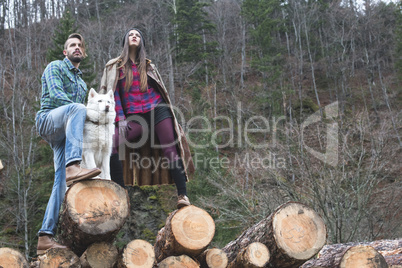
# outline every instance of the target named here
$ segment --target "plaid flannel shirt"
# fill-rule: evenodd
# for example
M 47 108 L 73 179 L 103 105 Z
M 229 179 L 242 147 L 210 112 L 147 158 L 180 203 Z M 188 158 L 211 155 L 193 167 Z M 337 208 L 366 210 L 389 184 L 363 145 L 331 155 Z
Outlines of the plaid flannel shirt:
M 73 66 L 71 62 L 65 57 L 63 61 L 59 60 L 49 63 L 42 76 L 42 86 L 41 107 L 38 114 L 61 106 L 73 103 L 84 103 L 87 92 L 87 88 L 86 83 L 81 79 L 82 72 Z
M 138 70 L 136 65 L 132 62 L 133 81 L 129 91 L 126 92 L 124 89 L 126 82 L 125 77 L 119 80 L 116 86 L 116 89 L 114 94 L 115 98 L 116 122 L 120 121 L 125 120 L 128 115 L 138 113 L 145 113 L 150 111 L 154 109 L 162 100 L 160 93 L 156 90 L 148 82 L 148 90 L 145 92 L 141 92 L 140 87 L 140 78 Z M 122 69 L 118 71 L 121 78 L 124 75 Z

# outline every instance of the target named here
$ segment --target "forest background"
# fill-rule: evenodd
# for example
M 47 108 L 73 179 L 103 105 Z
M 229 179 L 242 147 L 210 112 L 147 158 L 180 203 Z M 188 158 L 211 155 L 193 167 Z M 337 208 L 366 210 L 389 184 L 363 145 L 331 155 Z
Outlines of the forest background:
M 19 249 L 29 257 L 34 256 L 38 232 L 53 182 L 52 150 L 36 133 L 34 118 L 40 104 L 41 86 L 40 78 L 45 67 L 51 60 L 64 58 L 61 52 L 66 36 L 73 31 L 81 33 L 86 39 L 89 57 L 81 64 L 88 87 L 97 88 L 105 63 L 120 53 L 122 36 L 132 25 L 144 31 L 148 56 L 158 67 L 174 104 L 183 116 L 183 127 L 189 139 L 197 170 L 194 179 L 188 183 L 189 195 L 194 204 L 205 209 L 214 217 L 217 229 L 213 244 L 219 248 L 232 240 L 246 228 L 269 214 L 279 205 L 289 200 L 298 201 L 310 206 L 322 215 L 328 228 L 328 243 L 398 238 L 402 236 L 401 197 L 401 132 L 402 24 L 401 3 L 375 1 L 335 0 L 282 1 L 278 0 L 151 0 L 147 1 L 125 0 L 0 0 L 0 7 L 0 158 L 4 166 L 0 173 L 0 245 Z M 175 189 L 169 186 L 141 189 L 150 192 L 167 213 L 174 209 Z M 148 236 L 151 240 L 157 233 L 149 230 Z

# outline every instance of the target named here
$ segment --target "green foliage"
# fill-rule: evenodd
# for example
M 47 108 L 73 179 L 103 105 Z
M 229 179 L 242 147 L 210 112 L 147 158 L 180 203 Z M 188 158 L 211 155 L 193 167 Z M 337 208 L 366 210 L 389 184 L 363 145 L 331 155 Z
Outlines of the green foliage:
M 52 38 L 53 43 L 51 48 L 47 51 L 47 57 L 48 62 L 56 60 L 60 60 L 64 58 L 63 49 L 64 51 L 64 45 L 67 39 L 70 34 L 78 32 L 78 27 L 76 26 L 76 22 L 72 15 L 70 10 L 66 10 L 59 22 L 58 26 L 55 31 L 54 35 Z M 83 74 L 82 78 L 87 84 L 88 88 L 93 87 L 97 87 L 94 81 L 96 74 L 94 63 L 90 56 L 88 47 L 86 47 L 86 52 L 88 56 L 81 62 L 79 67 Z
M 281 71 L 281 46 L 275 36 L 277 33 L 282 31 L 283 24 L 282 14 L 281 12 L 284 5 L 282 1 L 270 0 L 244 0 L 242 7 L 242 12 L 247 22 L 251 25 L 250 29 L 251 41 L 254 46 L 251 51 L 253 58 L 252 65 L 260 71 L 269 75 L 271 80 L 275 80 L 279 75 Z
M 46 58 L 48 62 L 56 60 L 60 60 L 64 57 L 63 52 L 64 48 L 64 44 L 70 34 L 77 32 L 78 29 L 76 25 L 75 19 L 73 18 L 70 10 L 66 10 L 63 15 L 59 22 L 58 26 L 55 31 L 54 35 L 52 38 L 53 43 L 52 48 L 48 49 Z
M 177 13 L 174 19 L 174 22 L 177 26 L 175 30 L 177 58 L 178 62 L 193 62 L 197 63 L 210 57 L 216 53 L 216 42 L 212 41 L 209 34 L 214 31 L 215 27 L 207 18 L 207 15 L 204 9 L 209 4 L 196 0 L 177 0 Z M 205 43 L 203 38 L 204 35 L 206 39 Z

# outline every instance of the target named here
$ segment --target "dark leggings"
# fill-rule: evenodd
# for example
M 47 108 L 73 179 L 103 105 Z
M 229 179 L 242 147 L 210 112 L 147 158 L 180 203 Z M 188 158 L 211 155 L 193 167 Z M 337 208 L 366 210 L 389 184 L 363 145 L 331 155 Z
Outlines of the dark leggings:
M 174 134 L 173 121 L 171 117 L 169 117 L 164 119 L 155 125 L 154 129 L 156 134 L 158 138 L 163 151 L 164 155 L 168 160 L 170 162 L 175 161 L 179 158 L 176 146 L 176 142 Z M 140 137 L 143 133 L 143 126 L 137 122 L 133 121 L 128 121 L 128 128 L 126 134 L 126 138 L 119 136 L 119 129 L 117 126 L 115 129 L 115 133 L 113 137 L 113 149 L 112 154 L 118 153 L 118 148 L 122 143 L 126 142 L 133 142 Z

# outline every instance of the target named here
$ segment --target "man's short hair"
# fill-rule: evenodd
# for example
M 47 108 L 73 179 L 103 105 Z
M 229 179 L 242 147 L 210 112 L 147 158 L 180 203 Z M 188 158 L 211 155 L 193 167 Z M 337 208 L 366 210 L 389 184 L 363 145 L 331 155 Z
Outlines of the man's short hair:
M 64 50 L 66 50 L 68 45 L 68 40 L 74 38 L 76 38 L 80 40 L 81 42 L 81 46 L 84 58 L 87 57 L 85 46 L 85 42 L 84 39 L 81 34 L 75 33 L 73 33 L 69 35 L 64 45 Z

